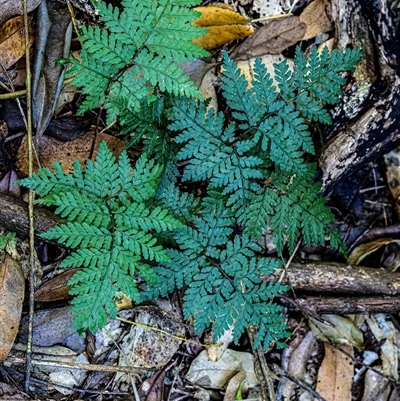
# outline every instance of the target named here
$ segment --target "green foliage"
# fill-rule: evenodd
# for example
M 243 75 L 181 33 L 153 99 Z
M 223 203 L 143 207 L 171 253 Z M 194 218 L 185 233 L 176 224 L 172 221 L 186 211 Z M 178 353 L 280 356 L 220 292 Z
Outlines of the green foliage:
M 7 232 L 5 233 L 0 235 L 0 251 L 2 251 L 6 250 L 10 247 L 14 248 L 16 245 L 16 239 L 15 241 L 16 233 L 14 232 Z
M 156 277 L 148 262 L 167 262 L 169 258 L 165 250 L 157 241 L 156 234 L 175 229 L 183 225 L 165 209 L 157 206 L 152 202 L 161 178 L 162 168 L 144 154 L 137 162 L 134 170 L 131 169 L 127 153 L 123 152 L 117 161 L 103 141 L 95 161 L 88 160 L 85 172 L 77 161 L 74 164 L 74 172 L 69 174 L 64 173 L 59 163 L 54 163 L 54 172 L 47 168 L 41 168 L 37 174 L 20 181 L 20 184 L 38 192 L 43 197 L 37 202 L 43 205 L 56 207 L 55 212 L 67 221 L 43 234 L 44 239 L 55 240 L 75 250 L 61 262 L 60 267 L 85 267 L 76 273 L 69 283 L 72 287 L 71 294 L 76 296 L 73 301 L 74 320 L 76 329 L 81 333 L 88 328 L 94 331 L 106 324 L 108 314 L 114 318 L 117 312 L 114 302 L 114 297 L 117 291 L 122 291 L 136 302 L 140 302 L 140 295 L 134 279 L 138 274 L 142 280 L 155 283 Z
M 174 101 L 169 129 L 177 133 L 175 141 L 182 146 L 177 154 L 177 159 L 185 162 L 182 181 L 205 181 L 209 188 L 225 200 L 225 206 L 233 211 L 238 222 L 243 225 L 248 233 L 257 238 L 268 225 L 272 226 L 274 239 L 279 253 L 283 253 L 285 240 L 291 252 L 301 236 L 307 245 L 324 243 L 326 234 L 331 234 L 332 241 L 337 245 L 337 234 L 328 228 L 333 216 L 318 194 L 320 189 L 319 184 L 311 184 L 315 174 L 315 166 L 305 162 L 305 153 L 314 154 L 313 143 L 306 120 L 320 122 L 330 122 L 330 116 L 324 106 L 337 102 L 344 80 L 339 73 L 353 69 L 361 54 L 356 49 L 345 52 L 333 51 L 330 58 L 326 49 L 319 55 L 314 47 L 308 59 L 297 48 L 294 71 L 290 71 L 286 60 L 275 66 L 276 85 L 259 59 L 254 62 L 254 78 L 249 89 L 247 80 L 226 53 L 224 57 L 224 75 L 222 79 L 223 94 L 232 112 L 228 123 L 224 113 L 207 110 L 204 103 L 179 98 Z
M 138 112 L 144 103 L 157 100 L 157 90 L 175 95 L 183 95 L 200 98 L 199 92 L 177 63 L 209 55 L 206 51 L 191 41 L 207 31 L 190 23 L 201 14 L 190 9 L 191 6 L 198 5 L 199 1 L 161 0 L 122 0 L 120 9 L 96 0 L 96 7 L 105 28 L 88 26 L 83 28 L 83 33 L 80 39 L 82 43 L 81 59 L 64 60 L 65 63 L 73 63 L 69 73 L 75 75 L 72 83 L 81 88 L 86 97 L 79 110 L 82 113 L 103 104 L 108 111 L 107 118 L 108 123 L 114 120 L 126 110 Z
M 143 295 L 149 299 L 163 296 L 177 288 L 187 288 L 184 299 L 184 310 L 186 319 L 194 315 L 196 332 L 201 332 L 212 324 L 214 340 L 218 339 L 226 330 L 232 329 L 235 343 L 250 324 L 260 328 L 257 336 L 255 346 L 262 344 L 266 349 L 271 341 L 276 341 L 278 345 L 284 345 L 279 341 L 288 336 L 282 307 L 272 302 L 274 297 L 286 291 L 287 287 L 277 283 L 267 283 L 261 280 L 259 276 L 273 273 L 282 263 L 278 259 L 265 257 L 257 259 L 256 254 L 261 248 L 247 235 L 233 235 L 232 225 L 235 219 L 228 216 L 226 208 L 222 214 L 213 213 L 191 218 L 190 225 L 175 231 L 173 236 L 179 248 L 167 250 L 170 261 L 161 264 L 154 270 L 160 279 L 158 285 L 152 287 Z
M 191 38 L 201 33 L 189 23 L 197 15 L 186 7 L 198 3 L 179 0 L 124 0 L 122 10 L 99 4 L 100 15 L 108 31 L 90 27 L 84 31 L 82 61 L 74 60 L 75 82 L 87 96 L 81 112 L 103 103 L 108 110 L 108 120 L 119 117 L 125 134 L 133 132 L 129 144 L 142 147 L 143 153 L 132 172 L 125 151 L 117 162 L 103 143 L 95 162 L 88 161 L 85 172 L 76 161 L 73 174 L 65 174 L 59 164 L 54 164 L 54 171 L 43 169 L 21 183 L 42 195 L 41 204 L 54 207 L 66 222 L 44 234 L 44 238 L 58 241 L 75 250 L 61 263 L 65 267 L 85 267 L 71 279 L 76 326 L 80 332 L 88 327 L 94 330 L 104 325 L 108 314 L 113 318 L 116 314 L 113 299 L 117 290 L 124 292 L 136 302 L 164 295 L 176 289 L 183 289 L 185 318 L 194 317 L 195 330 L 199 332 L 212 325 L 215 339 L 231 328 L 236 342 L 250 325 L 258 328 L 256 344 L 266 348 L 272 340 L 281 346 L 287 334 L 282 307 L 272 301 L 287 289 L 279 283 L 268 283 L 261 278 L 281 266 L 281 261 L 272 257 L 260 257 L 260 249 L 255 241 L 264 229 L 271 228 L 279 256 L 292 251 L 301 237 L 307 245 L 324 243 L 328 234 L 333 247 L 341 246 L 339 234 L 328 226 L 334 217 L 319 194 L 320 185 L 314 182 L 316 166 L 308 161 L 315 152 L 309 127 L 311 122 L 329 124 L 331 119 L 326 107 L 338 101 L 344 81 L 343 72 L 353 70 L 360 57 L 358 50 L 311 52 L 308 58 L 297 48 L 293 71 L 285 60 L 276 66 L 274 80 L 260 60 L 256 59 L 251 87 L 233 60 L 224 54 L 222 92 L 228 108 L 223 113 L 208 109 L 205 102 L 180 96 L 198 97 L 198 93 L 172 62 L 200 56 L 205 53 L 191 43 Z M 141 294 L 133 279 L 138 276 L 146 283 Z M 168 93 L 162 96 L 157 91 Z

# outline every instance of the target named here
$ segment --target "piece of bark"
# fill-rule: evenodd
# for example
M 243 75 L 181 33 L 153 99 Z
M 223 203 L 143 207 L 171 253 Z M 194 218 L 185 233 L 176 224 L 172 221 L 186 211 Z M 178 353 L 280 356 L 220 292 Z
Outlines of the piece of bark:
M 17 233 L 19 237 L 24 238 L 28 237 L 29 231 L 28 204 L 20 199 L 12 196 L 0 193 L 0 226 Z M 34 205 L 34 225 L 35 235 L 38 236 L 44 232 L 47 231 L 54 226 L 61 223 L 62 220 L 49 211 Z
M 395 313 L 400 311 L 400 296 L 388 297 L 389 296 L 363 297 L 318 297 L 314 296 L 300 297 L 293 299 L 286 296 L 279 297 L 281 303 L 290 309 L 318 314 L 360 314 Z
M 331 262 L 314 262 L 310 263 L 292 263 L 287 270 L 285 277 L 282 283 L 291 285 L 296 290 L 318 293 L 327 293 L 355 295 L 400 295 L 400 273 L 388 271 L 383 269 L 357 266 L 352 266 L 344 264 Z M 276 281 L 280 278 L 281 270 L 277 270 L 273 275 L 263 276 L 261 280 L 268 281 Z
M 353 86 L 355 92 L 344 98 L 341 105 L 342 113 L 335 118 L 335 122 L 328 134 L 329 141 L 326 145 L 320 161 L 320 165 L 323 172 L 323 193 L 327 193 L 339 182 L 342 177 L 347 177 L 362 167 L 367 163 L 389 152 L 400 144 L 400 70 L 398 61 L 400 57 L 400 50 L 397 45 L 396 26 L 390 5 L 387 0 L 368 0 L 363 2 L 354 0 L 332 0 L 332 12 L 336 30 L 336 36 L 340 49 L 347 46 L 361 48 L 364 57 L 355 72 L 356 82 Z

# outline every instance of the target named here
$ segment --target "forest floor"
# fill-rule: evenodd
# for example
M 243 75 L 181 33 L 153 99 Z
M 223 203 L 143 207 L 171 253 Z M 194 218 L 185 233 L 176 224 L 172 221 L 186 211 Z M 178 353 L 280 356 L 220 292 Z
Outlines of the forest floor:
M 320 131 L 314 130 L 322 193 L 335 216 L 334 225 L 341 234 L 347 250 L 346 256 L 328 246 L 308 247 L 301 241 L 293 253 L 287 255 L 284 280 L 292 289 L 276 301 L 283 305 L 290 335 L 283 350 L 272 345 L 267 352 L 252 348 L 251 330 L 234 345 L 228 336 L 213 344 L 209 331 L 195 336 L 191 321 L 183 321 L 181 292 L 177 291 L 168 298 L 137 306 L 123 296 L 118 300 L 119 318 L 110 320 L 103 330 L 80 337 L 73 328 L 68 281 L 75 272 L 58 268 L 68 251 L 52 243 L 35 238 L 36 261 L 30 258 L 27 192 L 14 182 L 28 174 L 28 142 L 26 134 L 30 111 L 34 113 L 34 171 L 58 160 L 67 172 L 75 159 L 84 164 L 95 155 L 100 142 L 104 139 L 114 154 L 119 155 L 127 144 L 127 137 L 120 137 L 118 121 L 107 127 L 103 110 L 94 110 L 78 117 L 76 113 L 83 96 L 62 74 L 63 67 L 55 62 L 71 53 L 78 57 L 80 49 L 77 33 L 80 25 L 100 23 L 89 0 L 47 1 L 47 15 L 42 0 L 28 0 L 29 34 L 25 37 L 23 12 L 17 1 L 0 0 L 0 135 L 0 246 L 3 250 L 0 276 L 0 400 L 118 400 L 153 401 L 204 400 L 227 401 L 239 400 L 294 401 L 399 401 L 400 291 L 400 190 L 399 79 L 400 75 L 399 8 L 396 2 L 368 0 L 364 2 L 335 0 L 250 0 L 226 1 L 220 12 L 235 12 L 241 18 L 208 38 L 209 59 L 190 66 L 192 78 L 213 107 L 221 106 L 219 84 L 222 49 L 235 55 L 244 74 L 251 78 L 254 56 L 260 57 L 271 73 L 273 64 L 285 59 L 292 63 L 296 44 L 308 55 L 312 46 L 335 48 L 360 48 L 364 55 L 353 76 L 348 75 L 341 102 L 330 110 L 334 123 Z M 33 111 L 27 109 L 26 74 L 26 37 L 29 42 L 33 91 Z M 36 229 L 41 232 L 60 221 L 50 210 L 36 214 Z M 274 254 L 276 248 L 267 232 L 258 240 L 265 254 Z M 34 302 L 33 337 L 28 339 L 29 306 Z M 257 39 L 243 46 L 245 36 L 266 27 Z M 35 281 L 29 289 L 28 277 L 33 268 Z M 33 345 L 27 366 L 27 341 Z M 129 155 L 136 158 L 138 149 L 131 148 Z

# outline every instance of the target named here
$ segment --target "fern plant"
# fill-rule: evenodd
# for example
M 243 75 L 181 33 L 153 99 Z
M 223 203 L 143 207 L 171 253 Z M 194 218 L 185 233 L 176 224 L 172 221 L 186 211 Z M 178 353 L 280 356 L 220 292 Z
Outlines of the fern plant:
M 73 64 L 68 74 L 75 74 L 72 83 L 81 88 L 86 97 L 79 110 L 79 114 L 103 104 L 107 111 L 107 122 L 112 122 L 126 109 L 139 111 L 142 105 L 157 99 L 158 91 L 174 94 L 200 98 L 200 94 L 193 83 L 177 64 L 187 60 L 207 56 L 208 52 L 191 40 L 208 32 L 202 28 L 194 26 L 191 22 L 201 14 L 189 8 L 199 4 L 199 0 L 121 0 L 122 10 L 97 0 L 95 5 L 106 28 L 94 27 L 83 27 L 83 33 L 79 38 L 82 43 L 81 60 L 74 58 L 62 62 Z
M 76 328 L 81 332 L 88 328 L 95 330 L 105 324 L 108 315 L 117 316 L 113 300 L 116 291 L 123 291 L 136 302 L 164 295 L 176 289 L 185 289 L 184 310 L 186 318 L 193 316 L 197 333 L 212 325 L 215 340 L 227 329 L 233 329 L 235 341 L 250 325 L 259 328 L 255 343 L 267 347 L 272 340 L 282 346 L 287 334 L 282 307 L 272 301 L 287 288 L 280 284 L 267 284 L 262 279 L 281 265 L 281 259 L 261 256 L 256 241 L 262 230 L 271 227 L 279 257 L 283 256 L 285 249 L 292 252 L 301 237 L 307 245 L 324 243 L 328 234 L 333 247 L 340 247 L 339 235 L 328 226 L 334 217 L 319 194 L 320 185 L 313 182 L 317 166 L 308 161 L 315 152 L 309 128 L 310 122 L 328 124 L 332 121 L 326 107 L 338 101 L 345 81 L 341 74 L 353 70 L 360 57 L 358 50 L 311 52 L 307 58 L 297 48 L 292 72 L 286 60 L 275 66 L 275 82 L 259 59 L 255 61 L 253 81 L 249 83 L 228 55 L 224 54 L 222 90 L 228 109 L 227 113 L 209 110 L 194 86 L 175 63 L 207 54 L 191 40 L 204 32 L 190 23 L 198 15 L 188 8 L 199 1 L 167 0 L 122 0 L 122 10 L 96 2 L 106 30 L 99 28 L 83 28 L 81 60 L 73 59 L 74 84 L 81 87 L 86 97 L 80 108 L 80 113 L 104 104 L 109 122 L 118 117 L 124 133 L 132 133 L 130 145 L 142 146 L 143 153 L 132 172 L 126 152 L 116 161 L 103 142 L 95 162 L 88 161 L 85 172 L 76 161 L 73 174 L 65 174 L 56 162 L 54 170 L 42 169 L 35 175 L 20 182 L 43 196 L 39 203 L 55 208 L 67 221 L 42 236 L 46 239 L 54 239 L 74 250 L 62 263 L 63 267 L 85 267 L 71 279 Z M 186 189 L 187 185 L 197 185 L 196 195 Z M 138 277 L 147 284 L 139 288 L 134 281 Z
M 253 81 L 249 84 L 234 62 L 225 53 L 223 69 L 222 92 L 232 112 L 224 113 L 207 110 L 205 102 L 185 99 L 174 99 L 172 108 L 168 112 L 170 136 L 178 147 L 171 144 L 172 158 L 183 164 L 182 182 L 198 182 L 207 185 L 207 193 L 198 209 L 197 217 L 187 218 L 185 228 L 174 231 L 173 237 L 178 246 L 167 251 L 171 261 L 162 263 L 155 270 L 160 280 L 145 293 L 146 298 L 163 296 L 177 288 L 185 288 L 184 309 L 186 317 L 193 316 L 195 320 L 195 329 L 199 332 L 212 325 L 215 340 L 227 330 L 232 328 L 235 341 L 250 326 L 259 327 L 255 345 L 262 343 L 265 349 L 272 340 L 280 346 L 287 335 L 281 307 L 271 301 L 287 288 L 279 284 L 267 284 L 259 278 L 274 271 L 281 263 L 277 258 L 256 257 L 259 247 L 254 243 L 264 228 L 271 227 L 278 252 L 281 256 L 286 246 L 291 253 L 301 236 L 307 245 L 324 243 L 328 234 L 333 247 L 342 246 L 338 233 L 329 227 L 334 218 L 323 198 L 319 196 L 320 184 L 313 183 L 317 165 L 306 162 L 306 154 L 314 154 L 314 148 L 307 122 L 312 121 L 326 123 L 332 122 L 325 105 L 337 103 L 341 92 L 340 87 L 345 82 L 340 73 L 353 70 L 360 57 L 359 50 L 335 51 L 330 55 L 326 49 L 319 55 L 314 47 L 307 60 L 298 47 L 296 51 L 294 71 L 290 71 L 286 60 L 275 66 L 276 85 L 259 59 L 255 61 Z M 158 200 L 172 212 L 177 208 L 167 204 L 168 194 L 178 181 L 177 176 L 170 174 L 158 191 Z M 233 234 L 232 228 L 237 225 L 246 231 L 240 236 Z
M 332 119 L 324 106 L 338 102 L 341 91 L 340 86 L 345 83 L 342 72 L 353 70 L 360 57 L 359 50 L 349 50 L 345 52 L 333 51 L 331 57 L 326 48 L 319 55 L 315 47 L 308 58 L 297 48 L 292 72 L 286 60 L 275 66 L 276 86 L 261 61 L 256 59 L 254 67 L 254 78 L 251 82 L 251 88 L 247 88 L 249 83 L 236 64 L 225 54 L 223 67 L 222 90 L 227 103 L 231 110 L 229 123 L 223 112 L 207 111 L 205 103 L 186 99 L 175 99 L 170 115 L 169 129 L 176 133 L 175 142 L 182 145 L 176 155 L 178 161 L 184 162 L 182 181 L 204 181 L 215 196 L 224 199 L 224 203 L 235 215 L 237 222 L 245 227 L 246 231 L 256 238 L 267 226 L 271 226 L 278 253 L 282 253 L 286 241 L 291 252 L 299 238 L 303 237 L 307 245 L 324 243 L 326 234 L 330 235 L 332 246 L 337 247 L 340 243 L 337 234 L 328 228 L 333 216 L 319 195 L 320 185 L 311 183 L 315 174 L 316 166 L 305 161 L 306 154 L 314 154 L 314 148 L 307 121 L 329 123 Z M 205 209 L 212 213 L 213 201 L 210 208 Z
M 131 169 L 127 153 L 123 152 L 117 162 L 105 142 L 101 142 L 95 162 L 88 160 L 84 173 L 79 162 L 75 161 L 73 173 L 64 173 L 59 163 L 54 163 L 54 172 L 47 168 L 40 169 L 37 175 L 20 180 L 20 184 L 32 189 L 43 197 L 37 202 L 43 205 L 56 207 L 55 212 L 65 218 L 66 222 L 43 234 L 44 239 L 55 240 L 75 250 L 61 262 L 60 267 L 85 267 L 77 272 L 69 282 L 72 287 L 71 294 L 75 296 L 73 309 L 75 328 L 81 333 L 88 328 L 95 332 L 106 324 L 108 316 L 115 317 L 117 313 L 113 298 L 117 291 L 122 291 L 136 302 L 140 302 L 140 295 L 134 279 L 138 272 L 141 279 L 153 283 L 158 280 L 148 262 L 165 262 L 169 260 L 167 253 L 157 241 L 155 234 L 184 226 L 165 209 L 156 206 L 151 202 L 159 185 L 163 168 L 143 154 L 137 162 L 134 170 Z

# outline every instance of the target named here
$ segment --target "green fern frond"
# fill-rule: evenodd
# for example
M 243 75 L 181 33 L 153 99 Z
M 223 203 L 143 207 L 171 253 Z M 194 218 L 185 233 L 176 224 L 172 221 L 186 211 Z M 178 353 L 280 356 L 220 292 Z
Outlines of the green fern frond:
M 158 242 L 155 234 L 175 230 L 183 225 L 165 209 L 152 205 L 150 201 L 155 195 L 162 172 L 162 167 L 147 159 L 145 154 L 140 157 L 133 171 L 126 152 L 122 153 L 118 161 L 104 142 L 101 142 L 95 161 L 87 161 L 85 172 L 76 161 L 73 173 L 65 174 L 56 162 L 54 174 L 50 169 L 41 169 L 37 174 L 20 181 L 21 185 L 37 191 L 44 197 L 38 202 L 50 206 L 56 206 L 56 212 L 69 221 L 55 227 L 43 234 L 43 238 L 56 241 L 75 250 L 61 263 L 61 267 L 85 267 L 70 280 L 72 287 L 71 293 L 77 296 L 74 301 L 75 327 L 81 333 L 88 328 L 95 331 L 105 324 L 107 316 L 116 317 L 116 311 L 113 299 L 117 291 L 122 291 L 136 301 L 140 298 L 133 276 L 139 273 L 142 279 L 154 282 L 156 277 L 146 261 L 167 262 L 169 258 L 166 252 Z
M 301 237 L 307 245 L 324 243 L 329 235 L 332 246 L 340 246 L 340 235 L 328 226 L 334 217 L 319 195 L 320 185 L 314 182 L 316 168 L 305 161 L 315 152 L 309 122 L 330 123 L 330 116 L 325 106 L 338 100 L 344 80 L 342 73 L 353 69 L 360 56 L 359 51 L 333 52 L 330 56 L 325 49 L 320 55 L 314 48 L 307 58 L 297 48 L 293 70 L 285 60 L 275 66 L 274 81 L 260 60 L 255 60 L 253 80 L 249 83 L 234 62 L 225 53 L 221 88 L 228 108 L 224 113 L 207 108 L 207 103 L 182 97 L 197 97 L 198 93 L 174 62 L 200 56 L 205 53 L 192 43 L 192 37 L 202 33 L 190 23 L 198 14 L 188 9 L 198 1 L 168 0 L 123 0 L 121 10 L 100 3 L 99 12 L 108 32 L 95 28 L 86 28 L 83 39 L 82 63 L 72 59 L 73 68 L 78 72 L 76 79 L 88 96 L 84 108 L 97 102 L 104 104 L 108 111 L 108 119 L 120 118 L 125 127 L 124 132 L 132 135 L 131 145 L 142 146 L 143 152 L 132 171 L 126 151 L 117 160 L 103 143 L 95 161 L 88 161 L 85 171 L 76 162 L 72 174 L 65 174 L 58 163 L 53 170 L 44 169 L 21 182 L 42 195 L 41 204 L 52 206 L 67 221 L 44 234 L 44 238 L 56 240 L 73 249 L 60 265 L 64 267 L 84 267 L 71 279 L 76 326 L 80 332 L 88 328 L 95 330 L 105 324 L 108 316 L 115 317 L 116 313 L 113 296 L 121 290 L 135 301 L 164 296 L 178 288 L 184 291 L 184 311 L 186 319 L 193 316 L 197 332 L 212 326 L 215 339 L 232 327 L 235 342 L 249 326 L 258 328 L 255 346 L 268 347 L 272 340 L 282 347 L 287 334 L 282 307 L 273 302 L 288 288 L 278 283 L 266 283 L 260 278 L 274 272 L 283 263 L 276 258 L 260 257 L 260 248 L 255 241 L 264 229 L 271 229 L 279 257 L 286 250 L 292 252 Z M 94 88 L 89 78 L 97 63 L 101 66 L 98 75 L 93 75 L 101 88 Z M 143 282 L 144 292 L 139 292 L 135 279 Z
M 199 13 L 191 10 L 189 6 L 200 2 L 172 2 L 168 0 L 124 0 L 122 4 L 122 11 L 100 1 L 95 2 L 105 29 L 91 26 L 83 29 L 83 34 L 80 38 L 82 43 L 81 62 L 75 59 L 69 60 L 73 67 L 68 73 L 76 73 L 72 83 L 81 88 L 86 97 L 78 112 L 82 113 L 103 104 L 108 111 L 107 119 L 109 123 L 120 116 L 127 108 L 138 112 L 146 99 L 150 102 L 155 100 L 154 88 L 169 94 L 200 98 L 199 92 L 177 63 L 192 59 L 208 56 L 207 52 L 191 40 L 208 32 L 202 28 L 192 25 L 192 21 L 198 17 Z
M 214 339 L 216 339 L 232 326 L 236 343 L 241 335 L 256 320 L 258 327 L 269 334 L 258 339 L 259 343 L 265 339 L 279 341 L 287 336 L 282 308 L 271 304 L 272 298 L 286 291 L 286 287 L 279 284 L 272 287 L 261 281 L 260 275 L 273 273 L 281 264 L 277 259 L 263 258 L 257 261 L 255 255 L 260 249 L 248 235 L 231 239 L 231 217 L 222 215 L 207 215 L 193 219 L 194 228 L 177 229 L 174 236 L 182 251 L 168 250 L 171 261 L 156 268 L 157 275 L 162 278 L 159 283 L 151 287 L 144 296 L 148 298 L 158 295 L 164 295 L 171 290 L 187 285 L 184 298 L 185 318 L 194 317 L 194 325 L 196 332 L 201 332 L 212 324 Z M 274 322 L 273 330 L 269 330 L 269 322 Z M 258 311 L 259 315 L 253 321 L 253 315 Z M 261 305 L 263 305 L 263 312 L 261 315 Z

